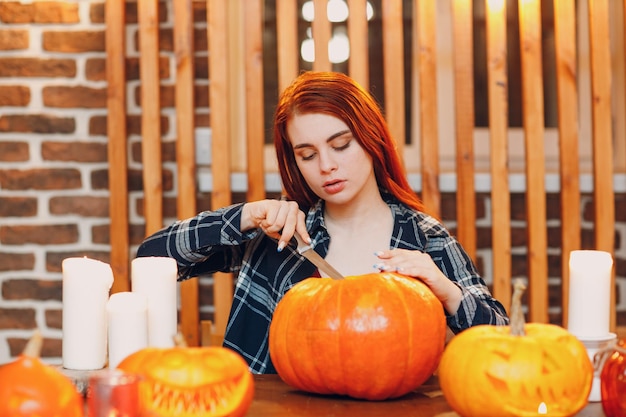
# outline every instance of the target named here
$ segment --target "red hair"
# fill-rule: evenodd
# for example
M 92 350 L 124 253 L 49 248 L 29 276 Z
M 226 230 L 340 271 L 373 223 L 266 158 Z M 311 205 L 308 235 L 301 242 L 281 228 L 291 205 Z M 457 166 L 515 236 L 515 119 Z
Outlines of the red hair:
M 280 174 L 287 198 L 295 200 L 305 212 L 318 201 L 319 197 L 308 187 L 297 166 L 292 146 L 287 133 L 287 124 L 295 114 L 322 113 L 336 117 L 346 123 L 353 135 L 372 160 L 378 187 L 389 192 L 401 202 L 414 209 L 424 211 L 423 204 L 409 184 L 400 156 L 397 151 L 396 143 L 392 137 L 379 105 L 370 94 L 352 79 L 343 73 L 333 72 L 319 72 L 309 71 L 301 74 L 282 94 L 279 100 L 274 117 L 274 141 Z

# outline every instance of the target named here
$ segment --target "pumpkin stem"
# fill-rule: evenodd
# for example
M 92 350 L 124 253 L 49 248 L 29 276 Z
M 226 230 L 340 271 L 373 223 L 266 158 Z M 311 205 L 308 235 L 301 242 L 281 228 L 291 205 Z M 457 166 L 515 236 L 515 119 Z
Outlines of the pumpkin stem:
M 25 356 L 38 358 L 40 357 L 43 343 L 43 338 L 41 333 L 39 329 L 35 329 L 32 336 L 27 343 L 22 353 Z
M 515 279 L 513 285 L 514 290 L 512 297 L 511 306 L 510 323 L 511 335 L 520 336 L 524 336 L 525 332 L 524 327 L 525 323 L 524 314 L 522 308 L 522 296 L 526 287 L 526 286 L 521 279 Z
M 186 340 L 181 332 L 177 332 L 173 337 L 175 346 L 178 347 L 188 347 Z

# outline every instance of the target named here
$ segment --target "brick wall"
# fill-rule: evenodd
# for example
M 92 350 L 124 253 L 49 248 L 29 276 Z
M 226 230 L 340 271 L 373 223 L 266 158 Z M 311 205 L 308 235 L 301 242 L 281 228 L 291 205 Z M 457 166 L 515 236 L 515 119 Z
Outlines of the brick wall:
M 61 262 L 65 257 L 85 255 L 108 262 L 110 253 L 107 163 L 104 0 L 69 0 L 21 2 L 0 1 L 0 364 L 19 354 L 34 327 L 40 327 L 45 337 L 43 356 L 50 362 L 59 363 L 61 352 Z M 127 5 L 127 50 L 130 214 L 132 251 L 143 237 L 139 90 L 136 4 L 130 1 Z M 168 223 L 175 217 L 174 93 L 171 2 L 160 2 L 161 48 L 160 71 L 162 82 L 164 185 L 165 195 L 164 214 Z M 202 2 L 194 3 L 195 25 L 197 122 L 198 126 L 208 126 L 206 11 Z M 548 204 L 550 219 L 550 274 L 555 284 L 550 292 L 551 306 L 560 304 L 558 197 L 551 194 Z M 514 276 L 526 276 L 524 205 L 522 195 L 513 197 Z M 482 194 L 478 200 L 479 262 L 489 282 L 490 240 L 489 197 Z M 626 290 L 626 253 L 621 238 L 626 230 L 625 195 L 616 196 L 618 221 L 617 236 L 617 270 L 622 295 Z M 211 279 L 201 278 L 201 317 L 210 318 L 212 311 Z M 592 247 L 592 206 L 590 197 L 586 195 L 583 215 L 585 247 Z M 443 219 L 454 227 L 454 196 L 445 194 Z M 626 295 L 619 298 L 620 322 L 626 324 Z M 210 207 L 209 194 L 198 194 L 198 209 Z M 558 308 L 551 312 L 554 322 L 560 321 Z M 234 195 L 234 201 L 242 200 L 243 195 Z

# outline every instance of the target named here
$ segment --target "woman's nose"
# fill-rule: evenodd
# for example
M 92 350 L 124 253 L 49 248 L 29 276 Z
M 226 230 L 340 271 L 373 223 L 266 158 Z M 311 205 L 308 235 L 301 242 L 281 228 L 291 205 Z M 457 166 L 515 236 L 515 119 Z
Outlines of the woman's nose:
M 334 158 L 331 156 L 329 152 L 325 151 L 326 152 L 320 152 L 319 162 L 320 166 L 320 170 L 323 172 L 329 172 L 333 171 L 337 169 L 337 164 Z

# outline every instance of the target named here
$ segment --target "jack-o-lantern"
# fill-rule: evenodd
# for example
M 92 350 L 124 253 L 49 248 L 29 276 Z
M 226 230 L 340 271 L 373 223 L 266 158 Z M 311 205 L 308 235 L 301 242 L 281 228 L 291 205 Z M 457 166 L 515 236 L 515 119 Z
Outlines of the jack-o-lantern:
M 21 355 L 14 361 L 0 366 L 0 416 L 23 417 L 82 417 L 84 404 L 82 398 L 70 379 L 51 366 L 42 362 L 39 357 L 43 340 L 40 332 L 36 331 Z
M 616 345 L 608 349 L 607 356 L 603 362 L 600 375 L 601 387 L 601 396 L 604 413 L 609 417 L 622 417 L 626 416 L 626 340 L 619 340 Z
M 246 363 L 241 356 L 229 349 L 221 347 L 194 347 L 179 346 L 171 348 L 146 348 L 129 355 L 118 365 L 118 369 L 142 376 L 139 386 L 140 406 L 145 417 L 189 417 L 202 416 L 209 417 L 244 416 L 251 403 L 254 393 L 254 382 Z
M 441 387 L 447 401 L 456 412 L 465 417 L 552 416 L 572 416 L 587 404 L 593 378 L 593 367 L 584 345 L 573 335 L 563 328 L 555 325 L 534 323 L 525 324 L 521 307 L 521 297 L 525 287 L 521 281 L 516 281 L 512 304 L 510 326 L 479 325 L 468 329 L 455 336 L 445 349 L 438 372 Z
M 372 400 L 379 400 L 401 396 L 415 389 L 431 376 L 437 366 L 444 347 L 446 325 L 444 311 L 441 303 L 427 286 L 419 280 L 393 273 L 374 273 L 358 276 L 349 276 L 342 280 L 326 278 L 309 278 L 293 286 L 278 304 L 272 319 L 269 338 L 271 359 L 279 375 L 287 384 L 304 391 L 321 394 L 334 394 Z

